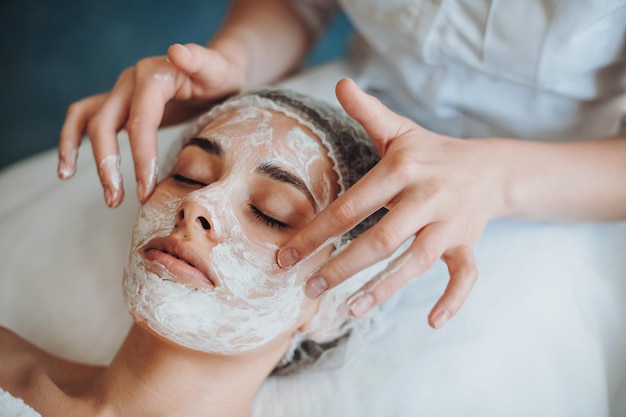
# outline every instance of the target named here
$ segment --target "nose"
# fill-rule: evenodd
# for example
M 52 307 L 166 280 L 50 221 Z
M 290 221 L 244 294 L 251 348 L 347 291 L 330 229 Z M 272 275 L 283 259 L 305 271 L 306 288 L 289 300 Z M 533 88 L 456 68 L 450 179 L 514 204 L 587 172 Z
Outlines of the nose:
M 183 202 L 176 213 L 175 218 L 175 225 L 177 229 L 184 229 L 185 233 L 207 233 L 213 229 L 208 211 L 204 207 L 193 201 L 188 200 Z

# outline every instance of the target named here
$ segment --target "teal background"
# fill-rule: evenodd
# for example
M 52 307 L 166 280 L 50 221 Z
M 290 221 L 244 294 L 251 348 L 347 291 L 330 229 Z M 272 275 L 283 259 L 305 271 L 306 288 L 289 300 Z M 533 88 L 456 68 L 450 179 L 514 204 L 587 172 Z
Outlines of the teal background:
M 143 57 L 165 54 L 169 44 L 193 42 L 203 44 L 215 33 L 227 10 L 228 0 L 186 0 L 167 2 L 162 0 L 110 1 L 42 0 L 1 0 L 0 5 L 0 76 L 2 83 L 0 98 L 0 119 L 2 123 L 0 142 L 0 170 L 18 160 L 56 146 L 67 107 L 80 98 L 109 90 L 123 69 L 133 65 Z M 314 65 L 345 55 L 346 38 L 351 31 L 350 22 L 341 14 L 334 19 L 329 30 L 318 43 L 307 61 L 307 65 Z

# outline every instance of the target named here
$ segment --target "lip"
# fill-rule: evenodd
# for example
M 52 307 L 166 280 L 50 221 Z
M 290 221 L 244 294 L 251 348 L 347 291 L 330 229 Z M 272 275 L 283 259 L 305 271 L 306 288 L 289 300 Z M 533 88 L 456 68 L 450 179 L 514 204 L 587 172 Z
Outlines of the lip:
M 211 271 L 208 265 L 202 257 L 192 246 L 190 242 L 182 241 L 171 236 L 156 238 L 150 241 L 141 251 L 144 258 L 149 261 L 159 264 L 180 281 L 196 286 L 205 287 L 209 285 L 212 287 L 216 287 L 218 283 Z

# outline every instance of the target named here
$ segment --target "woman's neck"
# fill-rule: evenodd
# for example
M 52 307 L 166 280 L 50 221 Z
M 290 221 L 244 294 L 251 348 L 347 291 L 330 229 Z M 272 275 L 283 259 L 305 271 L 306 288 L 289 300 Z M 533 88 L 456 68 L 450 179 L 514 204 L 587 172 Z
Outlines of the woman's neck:
M 187 416 L 247 416 L 253 398 L 259 387 L 278 361 L 284 349 L 279 346 L 267 347 L 237 356 L 226 356 L 207 354 L 180 347 L 157 337 L 135 324 L 111 364 L 85 393 L 98 407 L 103 415 L 162 416 L 182 415 Z

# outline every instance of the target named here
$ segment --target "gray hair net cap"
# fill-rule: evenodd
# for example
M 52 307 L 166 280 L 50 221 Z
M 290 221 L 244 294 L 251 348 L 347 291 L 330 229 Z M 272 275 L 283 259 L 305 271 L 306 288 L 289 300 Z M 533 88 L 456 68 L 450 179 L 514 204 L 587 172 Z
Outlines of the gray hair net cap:
M 176 154 L 188 140 L 197 136 L 204 127 L 223 114 L 229 111 L 249 107 L 276 111 L 294 119 L 311 130 L 325 146 L 339 180 L 340 195 L 370 170 L 379 161 L 379 156 L 365 130 L 341 109 L 290 90 L 267 88 L 245 93 L 231 98 L 217 105 L 198 119 L 182 137 L 178 144 L 173 147 L 165 172 L 169 171 Z M 275 370 L 274 374 L 291 374 L 307 369 L 322 369 L 340 365 L 362 344 L 376 313 L 357 319 L 350 316 L 346 304 L 347 298 L 373 277 L 384 269 L 386 262 L 381 262 L 323 294 L 320 298 L 320 307 L 307 330 L 296 334 L 289 349 Z M 335 247 L 339 250 L 379 220 L 386 210 L 381 209 L 364 220 L 349 232 L 334 241 Z

